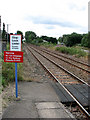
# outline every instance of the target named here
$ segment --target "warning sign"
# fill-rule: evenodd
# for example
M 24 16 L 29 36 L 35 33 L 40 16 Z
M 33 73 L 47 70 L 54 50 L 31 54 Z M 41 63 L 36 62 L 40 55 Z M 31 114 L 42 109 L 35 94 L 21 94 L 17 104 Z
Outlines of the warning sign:
M 4 51 L 4 62 L 11 62 L 22 63 L 23 61 L 23 52 L 19 51 Z
M 21 35 L 10 35 L 10 51 L 21 51 Z

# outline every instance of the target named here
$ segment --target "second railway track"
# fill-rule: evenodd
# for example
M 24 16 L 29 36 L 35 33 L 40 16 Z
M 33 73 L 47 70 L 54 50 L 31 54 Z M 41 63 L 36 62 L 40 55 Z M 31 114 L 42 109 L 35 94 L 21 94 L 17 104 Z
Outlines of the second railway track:
M 77 61 L 68 57 L 61 55 L 51 51 L 46 50 L 48 49 L 43 49 L 39 47 L 34 46 L 34 48 L 35 48 L 41 52 L 43 53 L 41 54 L 43 54 L 49 58 L 53 60 L 58 64 L 62 66 L 68 70 L 72 73 L 79 77 L 79 78 L 83 80 L 89 84 L 89 80 L 90 70 L 90 66 L 88 64 L 84 63 L 80 62 L 82 61 Z
M 90 117 L 90 115 L 88 111 L 89 111 L 88 95 L 88 89 L 89 85 L 85 82 L 77 77 L 72 75 L 73 74 L 69 74 L 71 73 L 66 71 L 68 70 L 65 71 L 65 69 L 59 67 L 62 67 L 56 63 L 52 60 L 38 51 L 37 49 L 30 46 L 27 46 L 28 49 L 34 56 L 43 66 L 44 68 L 48 70 L 48 71 L 54 79 L 58 82 L 59 82 L 59 83 L 67 92 L 75 101 L 86 115 L 89 117 Z M 80 86 L 81 90 L 78 89 Z

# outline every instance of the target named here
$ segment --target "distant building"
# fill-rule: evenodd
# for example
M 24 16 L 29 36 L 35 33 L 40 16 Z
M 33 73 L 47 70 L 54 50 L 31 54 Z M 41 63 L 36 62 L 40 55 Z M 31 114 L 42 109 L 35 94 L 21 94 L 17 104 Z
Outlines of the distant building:
M 57 43 L 58 44 L 60 44 L 59 40 Z
M 44 40 L 43 41 L 43 42 L 48 43 L 48 41 Z

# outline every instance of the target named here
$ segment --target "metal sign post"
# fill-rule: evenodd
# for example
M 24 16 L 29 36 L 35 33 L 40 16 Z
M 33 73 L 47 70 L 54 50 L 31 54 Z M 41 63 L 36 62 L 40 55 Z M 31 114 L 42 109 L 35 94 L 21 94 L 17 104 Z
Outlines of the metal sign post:
M 21 35 L 10 35 L 10 50 L 13 51 L 21 51 Z M 15 62 L 15 78 L 16 92 L 16 98 L 18 98 L 18 86 L 17 73 L 17 62 Z
M 17 63 L 15 63 L 15 79 L 16 91 L 16 98 L 18 98 L 18 88 L 17 75 Z

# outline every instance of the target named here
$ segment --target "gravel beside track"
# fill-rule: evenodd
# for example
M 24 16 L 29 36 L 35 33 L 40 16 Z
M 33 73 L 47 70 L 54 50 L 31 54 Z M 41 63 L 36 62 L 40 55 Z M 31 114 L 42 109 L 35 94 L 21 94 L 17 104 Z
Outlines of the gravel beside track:
M 23 49 L 24 51 L 24 58 L 23 69 L 24 73 L 23 71 L 23 76 L 24 80 L 28 81 L 43 82 L 47 82 L 48 79 L 51 79 L 47 72 L 45 71 L 39 63 L 38 61 L 37 63 L 37 61 L 33 56 L 26 48 L 25 45 Z

